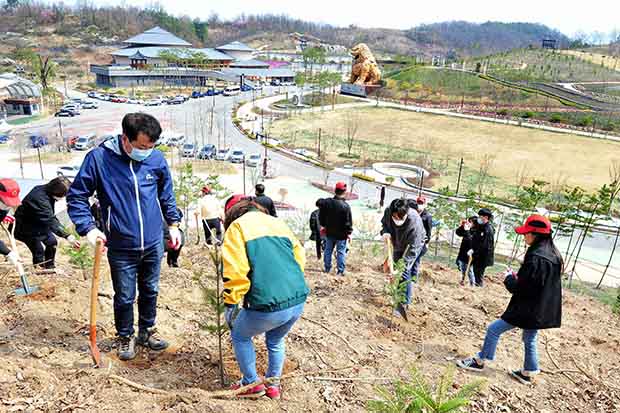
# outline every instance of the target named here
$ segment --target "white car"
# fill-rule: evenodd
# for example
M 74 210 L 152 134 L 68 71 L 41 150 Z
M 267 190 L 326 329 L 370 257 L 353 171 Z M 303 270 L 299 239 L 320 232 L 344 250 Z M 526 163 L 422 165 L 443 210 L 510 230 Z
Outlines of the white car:
M 246 165 L 250 167 L 257 167 L 261 165 L 262 161 L 262 156 L 259 154 L 253 154 L 246 158 Z
M 232 153 L 232 150 L 230 149 L 219 149 L 216 154 L 215 160 L 224 161 L 229 160 Z
M 245 154 L 243 150 L 242 150 L 236 149 L 238 150 L 234 150 L 230 156 L 230 161 L 233 163 L 243 163 L 245 158 Z
M 146 106 L 159 106 L 162 104 L 162 100 L 160 99 L 152 99 L 147 101 L 143 104 Z
M 59 166 L 57 169 L 57 176 L 63 176 L 71 180 L 73 180 L 77 175 L 80 169 L 80 166 L 76 165 L 66 165 L 64 166 Z
M 131 98 L 133 99 L 128 99 L 127 102 L 129 104 L 143 104 L 143 101 L 142 101 L 138 99 L 135 99 Z
M 95 102 L 91 101 L 87 101 L 83 103 L 81 105 L 83 109 L 96 109 L 98 108 L 98 104 Z
M 182 148 L 181 153 L 182 157 L 189 157 L 194 158 L 196 155 L 197 150 L 197 146 L 195 144 L 191 143 L 187 143 L 182 146 Z

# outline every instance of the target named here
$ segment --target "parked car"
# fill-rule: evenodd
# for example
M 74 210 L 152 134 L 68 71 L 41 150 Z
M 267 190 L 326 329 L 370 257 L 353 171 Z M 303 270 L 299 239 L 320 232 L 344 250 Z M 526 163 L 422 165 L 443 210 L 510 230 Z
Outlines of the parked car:
M 168 105 L 172 105 L 181 104 L 185 102 L 185 100 L 183 97 L 179 96 L 177 96 L 167 101 L 167 102 Z
M 246 165 L 250 167 L 257 167 L 261 165 L 262 160 L 262 156 L 259 154 L 253 154 L 246 158 Z
M 61 110 L 70 110 L 74 112 L 78 115 L 80 114 L 81 106 L 76 104 L 66 104 L 61 107 Z
M 60 166 L 58 167 L 56 172 L 58 177 L 59 176 L 63 176 L 71 180 L 75 178 L 78 173 L 80 169 L 80 166 L 76 165 L 66 165 L 64 166 Z
M 44 146 L 48 144 L 48 140 L 46 136 L 39 134 L 33 134 L 29 136 L 30 146 L 33 148 L 39 148 Z
M 142 100 L 138 99 L 131 98 L 127 100 L 128 105 L 129 104 L 143 104 L 144 102 Z
M 242 163 L 244 162 L 245 154 L 243 150 L 234 150 L 231 155 L 230 157 L 230 161 L 233 163 Z
M 151 99 L 145 102 L 144 105 L 147 106 L 158 106 L 162 104 L 162 100 L 158 98 L 154 99 Z
M 181 156 L 183 157 L 187 157 L 194 158 L 196 155 L 198 149 L 196 144 L 190 143 L 185 143 L 181 148 Z
M 73 117 L 79 114 L 71 109 L 70 109 L 65 108 L 58 111 L 53 115 L 56 117 Z
M 83 103 L 82 104 L 82 108 L 85 109 L 96 109 L 98 108 L 98 104 L 96 102 L 92 101 L 87 101 Z
M 83 135 L 78 138 L 75 144 L 75 149 L 78 150 L 87 150 L 95 146 L 96 144 L 96 140 L 97 138 L 95 134 L 86 134 L 88 135 Z
M 223 161 L 229 160 L 232 153 L 232 150 L 230 149 L 219 149 L 217 152 L 216 156 L 216 160 Z
M 100 95 L 100 99 L 106 101 L 111 101 L 111 96 L 108 94 L 102 94 L 104 95 Z
M 232 96 L 239 95 L 240 91 L 240 90 L 239 86 L 229 86 L 224 89 L 223 95 L 226 96 Z
M 170 135 L 169 140 L 167 144 L 170 146 L 178 147 L 179 146 L 185 141 L 185 139 L 184 135 L 178 134 L 176 135 Z
M 93 91 L 89 91 L 87 94 L 88 97 L 93 98 L 97 98 L 97 92 Z
M 0 144 L 3 144 L 8 143 L 9 139 L 10 139 L 8 135 L 4 134 L 0 134 Z
M 240 87 L 240 91 L 242 92 L 251 91 L 253 88 L 250 86 L 246 84 L 244 84 Z
M 215 157 L 216 151 L 215 145 L 209 144 L 204 146 L 203 146 L 198 153 L 197 156 L 198 159 L 212 159 Z

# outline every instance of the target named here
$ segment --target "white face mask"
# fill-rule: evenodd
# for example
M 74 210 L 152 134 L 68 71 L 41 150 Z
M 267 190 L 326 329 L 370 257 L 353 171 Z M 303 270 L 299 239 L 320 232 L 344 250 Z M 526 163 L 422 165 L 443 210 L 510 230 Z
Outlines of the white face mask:
M 401 226 L 405 223 L 407 218 L 405 217 L 404 219 L 400 220 L 398 220 L 393 217 L 392 218 L 393 222 L 395 225 L 400 227 Z
M 482 217 L 478 217 L 477 219 L 477 223 L 480 225 L 483 225 L 485 222 L 483 218 Z
M 425 205 L 423 204 L 418 204 L 418 210 L 420 213 L 425 210 Z

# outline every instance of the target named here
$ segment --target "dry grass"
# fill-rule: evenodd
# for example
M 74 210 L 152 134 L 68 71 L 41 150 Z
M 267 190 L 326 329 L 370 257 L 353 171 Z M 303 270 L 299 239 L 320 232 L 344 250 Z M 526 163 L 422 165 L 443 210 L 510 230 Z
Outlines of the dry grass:
M 597 53 L 583 52 L 575 50 L 561 50 L 560 53 L 571 56 L 574 56 L 578 58 L 594 64 L 601 65 L 611 69 L 620 71 L 620 58 L 612 56 Z
M 498 124 L 383 108 L 364 108 L 305 115 L 275 122 L 272 135 L 297 146 L 314 147 L 317 130 L 322 127 L 324 149 L 330 162 L 344 162 L 338 155 L 346 150 L 345 140 L 347 119 L 352 111 L 358 111 L 362 117 L 354 152 L 372 160 L 408 160 L 412 162 L 428 151 L 435 160 L 446 160 L 440 179 L 435 181 L 435 186 L 454 185 L 457 165 L 461 157 L 465 159 L 466 172 L 472 174 L 479 169 L 481 159 L 490 154 L 496 159 L 489 174 L 507 185 L 513 185 L 520 169 L 526 166 L 529 179 L 537 178 L 549 181 L 558 176 L 566 177 L 566 183 L 592 189 L 609 182 L 609 168 L 613 161 L 619 158 L 620 143 L 594 139 L 567 134 L 554 133 Z
M 191 163 L 195 173 L 207 173 L 211 175 L 233 175 L 238 173 L 237 169 L 236 169 L 232 163 L 212 160 L 198 160 L 196 159 L 190 160 L 186 158 L 182 158 L 182 164 Z M 177 168 L 179 165 L 177 156 L 176 158 L 175 156 L 173 168 Z M 169 165 L 171 165 L 169 156 L 167 156 L 168 161 Z
M 75 155 L 74 153 L 60 152 L 41 152 L 41 161 L 44 163 L 64 163 L 69 162 L 73 159 Z M 36 153 L 33 155 L 22 156 L 22 161 L 25 163 L 38 163 L 39 159 Z M 19 156 L 11 160 L 13 162 L 19 162 Z

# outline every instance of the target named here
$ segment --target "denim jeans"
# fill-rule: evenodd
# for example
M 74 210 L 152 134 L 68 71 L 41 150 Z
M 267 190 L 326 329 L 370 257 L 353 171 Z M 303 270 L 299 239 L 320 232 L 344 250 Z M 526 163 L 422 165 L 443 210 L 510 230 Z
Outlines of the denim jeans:
M 275 312 L 261 312 L 252 310 L 242 309 L 234 321 L 231 333 L 232 344 L 239 367 L 243 375 L 242 383 L 245 385 L 258 381 L 258 376 L 256 370 L 256 358 L 255 349 L 252 341 L 253 337 L 264 333 L 266 345 L 268 352 L 268 367 L 265 378 L 273 377 L 278 379 L 281 375 L 285 358 L 285 342 L 284 338 L 297 320 L 301 317 L 304 307 L 304 302 L 290 308 Z
M 346 261 L 347 240 L 337 240 L 330 237 L 326 237 L 325 239 L 324 262 L 325 272 L 330 272 L 332 267 L 332 259 L 334 247 L 336 250 L 337 273 L 345 273 Z
M 416 283 L 419 272 L 421 258 L 427 253 L 428 249 L 427 244 L 425 244 L 422 248 L 422 249 L 416 259 L 411 270 L 411 275 L 414 282 Z
M 108 256 L 114 292 L 114 312 L 117 335 L 125 337 L 135 334 L 133 305 L 136 297 L 136 284 L 138 292 L 138 311 L 139 319 L 138 323 L 139 331 L 155 326 L 156 310 L 161 263 L 163 255 L 163 243 L 159 243 L 143 251 L 115 250 L 108 250 Z
M 456 259 L 456 265 L 459 270 L 462 274 L 463 276 L 462 280 L 464 281 L 466 275 L 467 276 L 469 280 L 470 286 L 474 286 L 476 282 L 475 283 L 475 278 L 472 265 L 469 266 L 469 271 L 467 275 L 466 273 L 468 264 L 467 263 L 467 262 Z
M 496 349 L 500 336 L 504 333 L 517 327 L 508 323 L 501 319 L 499 319 L 489 324 L 482 349 L 477 355 L 479 359 L 493 361 L 495 357 Z M 537 338 L 538 330 L 533 330 L 523 329 L 522 340 L 524 344 L 525 354 L 525 359 L 523 369 L 525 372 L 538 373 L 539 369 L 537 349 Z

